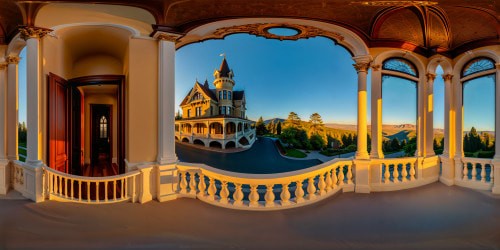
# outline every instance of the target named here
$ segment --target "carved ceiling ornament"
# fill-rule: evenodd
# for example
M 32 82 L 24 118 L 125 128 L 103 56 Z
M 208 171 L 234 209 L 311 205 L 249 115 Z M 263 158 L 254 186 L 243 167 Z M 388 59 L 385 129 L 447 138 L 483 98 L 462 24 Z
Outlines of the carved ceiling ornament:
M 324 30 L 316 27 L 304 25 L 280 23 L 256 23 L 252 24 L 248 24 L 228 27 L 219 28 L 212 34 L 210 38 L 217 39 L 222 39 L 226 36 L 231 34 L 240 33 L 246 33 L 271 39 L 286 40 L 294 40 L 303 39 L 320 36 L 327 37 L 332 39 L 338 42 L 344 40 L 344 38 L 341 34 L 334 32 Z M 289 36 L 282 36 L 270 33 L 268 30 L 274 28 L 284 28 L 296 30 L 297 34 Z
M 20 60 L 20 57 L 13 56 L 9 56 L 5 58 L 6 62 L 9 64 L 18 64 Z
M 380 1 L 355 1 L 351 2 L 351 4 L 355 4 L 367 6 L 382 6 L 386 7 L 399 6 L 433 6 L 438 4 L 438 2 L 434 1 L 398 1 L 390 0 L 384 1 L 386 0 L 382 0 Z
M 25 41 L 31 38 L 36 38 L 34 39 L 42 38 L 46 35 L 53 31 L 50 29 L 43 28 L 32 26 L 21 26 L 20 28 L 19 26 L 20 35 L 21 39 L 25 40 Z
M 172 42 L 177 42 L 181 35 L 177 34 L 162 32 L 156 32 L 156 35 L 155 33 L 154 38 L 158 40 L 162 40 Z

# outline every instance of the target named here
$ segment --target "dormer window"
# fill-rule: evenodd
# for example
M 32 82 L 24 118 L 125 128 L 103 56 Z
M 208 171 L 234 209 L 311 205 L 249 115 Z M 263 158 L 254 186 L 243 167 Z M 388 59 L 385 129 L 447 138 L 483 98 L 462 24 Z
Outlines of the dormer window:
M 193 96 L 191 100 L 193 101 L 198 100 L 200 100 L 204 97 L 200 94 L 202 93 L 196 92 Z

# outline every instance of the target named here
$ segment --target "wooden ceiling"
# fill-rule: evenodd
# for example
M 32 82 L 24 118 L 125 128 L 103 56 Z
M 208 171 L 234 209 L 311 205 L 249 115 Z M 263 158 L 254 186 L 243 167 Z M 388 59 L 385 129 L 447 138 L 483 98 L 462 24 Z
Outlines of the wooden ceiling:
M 184 33 L 201 25 L 215 21 L 237 18 L 260 17 L 277 17 L 296 18 L 319 21 L 336 24 L 351 30 L 360 36 L 371 47 L 386 47 L 411 48 L 418 53 L 428 56 L 439 53 L 453 57 L 468 50 L 487 45 L 500 45 L 499 33 L 500 29 L 498 12 L 500 1 L 494 0 L 445 0 L 423 1 L 385 1 L 363 0 L 201 0 L 102 0 L 98 1 L 76 0 L 46 0 L 40 1 L 0 0 L 0 44 L 8 43 L 16 34 L 18 25 L 33 25 L 38 10 L 45 5 L 52 3 L 79 3 L 124 5 L 142 8 L 150 12 L 156 18 L 156 25 L 180 34 Z

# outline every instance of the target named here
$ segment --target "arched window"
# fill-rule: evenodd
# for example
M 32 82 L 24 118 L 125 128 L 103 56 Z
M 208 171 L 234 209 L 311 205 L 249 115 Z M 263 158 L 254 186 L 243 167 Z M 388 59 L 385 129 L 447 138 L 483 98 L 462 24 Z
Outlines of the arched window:
M 479 57 L 481 58 L 476 58 L 468 62 L 464 67 L 462 71 L 462 77 L 463 77 L 481 72 L 495 68 L 494 62 L 490 59 L 489 58 Z
M 108 124 L 107 120 L 105 116 L 102 116 L 100 119 L 100 138 L 107 138 L 108 136 Z
M 385 70 L 394 71 L 410 75 L 416 77 L 418 77 L 418 72 L 415 66 L 409 61 L 405 59 L 401 58 L 392 58 L 385 60 L 383 64 L 383 69 Z
M 463 152 L 466 157 L 488 158 L 492 158 L 495 153 L 494 143 L 495 133 L 495 108 L 496 104 L 495 95 L 495 75 L 496 73 L 494 61 L 488 58 L 483 57 L 479 57 L 471 60 L 463 67 L 461 72 L 463 117 Z

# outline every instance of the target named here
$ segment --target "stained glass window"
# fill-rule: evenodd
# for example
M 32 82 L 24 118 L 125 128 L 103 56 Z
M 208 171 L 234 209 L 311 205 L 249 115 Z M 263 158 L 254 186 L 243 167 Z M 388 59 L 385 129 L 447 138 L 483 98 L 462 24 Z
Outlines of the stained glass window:
M 418 77 L 418 72 L 415 66 L 409 61 L 405 59 L 401 58 L 391 58 L 386 60 L 383 64 L 383 69 L 386 70 L 394 71 L 403 73 L 408 74 L 412 76 Z
M 493 61 L 487 58 L 477 58 L 468 62 L 463 69 L 462 74 L 463 77 L 466 76 L 480 72 L 492 69 L 494 69 L 495 66 Z
M 100 138 L 107 138 L 108 136 L 108 131 L 107 120 L 105 116 L 102 116 L 100 119 Z

